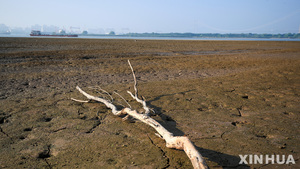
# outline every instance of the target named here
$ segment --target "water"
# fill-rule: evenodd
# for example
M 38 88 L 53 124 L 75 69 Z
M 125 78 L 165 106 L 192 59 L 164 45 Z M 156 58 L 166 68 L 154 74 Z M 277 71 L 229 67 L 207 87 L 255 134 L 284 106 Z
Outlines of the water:
M 113 36 L 88 36 L 68 37 L 42 37 L 44 36 L 36 37 L 32 37 L 28 34 L 8 34 L 10 35 L 4 34 L 0 34 L 0 38 L 3 37 L 19 37 L 38 38 L 63 38 L 90 39 L 124 39 L 143 40 L 200 40 L 204 41 L 208 40 L 225 41 L 300 41 L 300 39 L 278 38 L 189 38 L 169 37 L 133 37 Z
M 145 40 L 201 40 L 203 41 L 208 40 L 227 41 L 300 41 L 300 39 L 279 38 L 278 39 L 274 38 L 270 39 L 272 38 L 187 38 L 169 37 L 129 37 L 111 36 L 80 36 L 77 38 L 90 39 L 126 39 Z

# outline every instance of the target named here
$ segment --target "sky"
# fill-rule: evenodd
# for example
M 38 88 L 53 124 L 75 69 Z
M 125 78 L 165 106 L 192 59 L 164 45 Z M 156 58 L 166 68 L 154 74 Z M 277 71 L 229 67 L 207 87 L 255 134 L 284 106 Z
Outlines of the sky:
M 139 33 L 150 32 L 164 33 L 175 32 L 183 33 L 187 32 L 198 33 L 292 33 L 298 33 L 300 28 L 300 0 L 0 0 L 0 24 L 4 24 L 10 27 L 32 27 L 32 25 L 54 25 L 61 28 L 79 27 L 82 30 L 113 30 L 117 33 L 122 33 L 135 32 Z

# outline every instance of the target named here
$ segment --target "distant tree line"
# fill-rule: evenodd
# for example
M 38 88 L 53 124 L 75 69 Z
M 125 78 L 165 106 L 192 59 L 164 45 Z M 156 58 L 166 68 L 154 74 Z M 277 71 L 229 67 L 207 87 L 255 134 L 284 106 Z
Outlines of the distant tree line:
M 296 33 L 276 34 L 261 34 L 247 33 L 235 34 L 231 33 L 227 34 L 213 33 L 171 33 L 126 33 L 128 34 L 120 35 L 121 36 L 140 37 L 176 37 L 181 38 L 179 37 L 186 38 L 300 38 L 300 33 Z
M 296 39 L 300 39 L 300 33 L 295 33 L 275 34 L 266 34 L 246 33 L 230 33 L 226 34 L 214 33 L 153 33 L 135 33 L 117 34 L 116 35 L 114 31 L 112 31 L 108 34 L 83 34 L 81 35 L 88 36 L 112 36 L 131 37 L 161 37 L 180 38 L 285 38 Z

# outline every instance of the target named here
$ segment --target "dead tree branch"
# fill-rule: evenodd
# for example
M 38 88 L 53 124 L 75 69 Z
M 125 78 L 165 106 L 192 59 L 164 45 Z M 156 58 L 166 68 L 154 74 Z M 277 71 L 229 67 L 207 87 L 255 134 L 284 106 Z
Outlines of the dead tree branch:
M 160 123 L 153 119 L 149 116 L 150 110 L 150 109 L 147 105 L 145 99 L 142 99 L 144 100 L 138 98 L 138 94 L 137 83 L 133 68 L 132 67 L 129 60 L 128 59 L 128 63 L 131 69 L 133 75 L 134 81 L 134 85 L 135 95 L 134 95 L 129 91 L 127 91 L 130 95 L 133 98 L 138 102 L 142 104 L 143 108 L 146 111 L 143 113 L 139 113 L 135 110 L 126 107 L 121 110 L 117 110 L 117 107 L 111 102 L 103 98 L 93 96 L 87 93 L 77 86 L 76 89 L 88 99 L 103 103 L 107 107 L 111 109 L 113 114 L 118 116 L 122 116 L 126 115 L 125 118 L 129 116 L 141 121 L 146 124 L 152 127 L 157 131 L 158 135 L 166 141 L 166 147 L 171 148 L 179 149 L 180 150 L 184 150 L 188 157 L 191 161 L 194 168 L 197 169 L 204 169 L 208 168 L 203 157 L 202 156 L 197 150 L 193 144 L 189 139 L 188 137 L 184 136 L 175 136 L 170 132 L 163 127 Z M 84 101 L 71 98 L 73 100 L 79 102 L 87 102 L 89 101 Z

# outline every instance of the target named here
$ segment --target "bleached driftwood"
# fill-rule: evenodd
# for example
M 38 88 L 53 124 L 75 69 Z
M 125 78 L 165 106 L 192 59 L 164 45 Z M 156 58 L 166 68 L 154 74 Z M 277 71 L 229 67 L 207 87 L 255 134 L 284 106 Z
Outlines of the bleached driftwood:
M 76 89 L 82 94 L 89 100 L 93 100 L 104 104 L 111 109 L 113 114 L 118 116 L 122 116 L 127 115 L 123 118 L 127 120 L 128 116 L 129 116 L 141 121 L 150 126 L 154 128 L 158 133 L 158 135 L 166 141 L 166 147 L 171 148 L 182 150 L 186 153 L 188 157 L 191 161 L 194 168 L 197 169 L 204 169 L 208 168 L 207 164 L 202 156 L 197 150 L 193 144 L 188 137 L 184 136 L 175 136 L 167 130 L 159 123 L 157 121 L 150 117 L 150 113 L 151 109 L 147 107 L 146 102 L 144 98 L 142 99 L 138 98 L 138 94 L 137 83 L 133 68 L 128 59 L 128 63 L 131 69 L 133 76 L 134 80 L 134 84 L 135 96 L 129 91 L 127 91 L 133 99 L 142 104 L 143 108 L 146 111 L 143 113 L 138 113 L 137 111 L 130 108 L 126 107 L 121 110 L 117 110 L 117 107 L 113 103 L 113 102 L 103 98 L 93 96 L 87 93 L 77 86 Z M 90 102 L 88 101 L 84 101 L 71 98 L 73 100 L 79 102 Z

